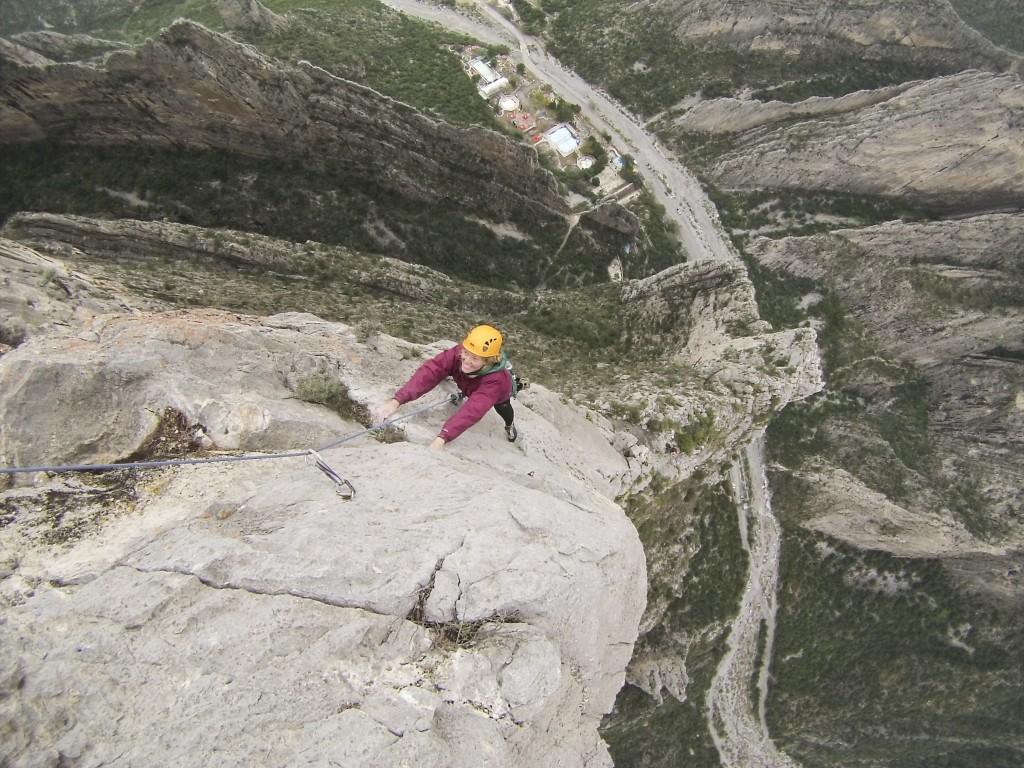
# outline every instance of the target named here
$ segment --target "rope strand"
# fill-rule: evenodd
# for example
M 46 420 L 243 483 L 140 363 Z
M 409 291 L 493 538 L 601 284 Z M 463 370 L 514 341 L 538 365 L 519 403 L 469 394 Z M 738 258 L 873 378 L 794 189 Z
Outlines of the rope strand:
M 46 472 L 52 474 L 74 472 L 148 468 L 246 461 L 303 457 L 311 455 L 320 460 L 317 454 L 367 434 L 410 418 L 426 411 L 448 403 L 455 404 L 461 399 L 459 394 L 454 393 L 441 400 L 400 416 L 395 417 L 337 440 L 320 448 L 267 454 L 250 454 L 239 456 L 228 456 L 191 459 L 177 459 L 154 461 L 101 464 L 0 468 L 0 475 L 8 474 Z

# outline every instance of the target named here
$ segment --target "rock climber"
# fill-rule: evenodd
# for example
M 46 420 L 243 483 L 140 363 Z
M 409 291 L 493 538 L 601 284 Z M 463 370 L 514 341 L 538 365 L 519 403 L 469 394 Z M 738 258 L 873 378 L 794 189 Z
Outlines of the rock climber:
M 432 358 L 419 367 L 406 384 L 397 391 L 392 399 L 379 406 L 375 412 L 375 423 L 380 424 L 390 418 L 403 404 L 413 401 L 432 390 L 446 378 L 451 377 L 459 389 L 467 399 L 460 409 L 447 420 L 430 446 L 432 451 L 442 451 L 446 445 L 479 421 L 491 407 L 503 418 L 507 439 L 513 443 L 518 437 L 511 400 L 514 393 L 513 377 L 507 364 L 507 358 L 502 349 L 503 338 L 501 332 L 489 325 L 479 325 L 471 330 L 461 344 L 457 344 Z

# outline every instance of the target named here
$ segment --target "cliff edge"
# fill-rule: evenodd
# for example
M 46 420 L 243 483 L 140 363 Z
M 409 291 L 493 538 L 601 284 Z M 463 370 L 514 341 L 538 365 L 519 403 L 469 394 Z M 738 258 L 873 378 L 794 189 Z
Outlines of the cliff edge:
M 133 308 L 84 276 L 71 274 L 29 249 L 4 241 L 6 282 L 24 302 L 53 305 L 25 339 L 0 357 L 0 458 L 4 467 L 289 453 L 342 441 L 319 456 L 357 491 L 351 498 L 306 455 L 108 472 L 9 474 L 0 497 L 1 644 L 0 761 L 7 765 L 143 764 L 154 759 L 174 765 L 524 766 L 531 765 L 603 766 L 612 764 L 597 729 L 623 681 L 646 601 L 645 555 L 634 527 L 613 500 L 630 472 L 605 421 L 566 405 L 544 387 L 532 386 L 515 402 L 522 440 L 510 445 L 493 413 L 439 455 L 424 448 L 454 405 L 442 404 L 402 422 L 403 435 L 384 443 L 365 433 L 353 414 L 387 396 L 437 345 L 423 347 L 379 334 L 362 340 L 351 327 L 295 312 L 260 319 L 211 310 L 173 311 Z M 352 416 L 297 397 L 309 380 L 337 382 L 352 400 Z M 18 262 L 26 275 L 49 274 L 48 284 L 19 279 Z

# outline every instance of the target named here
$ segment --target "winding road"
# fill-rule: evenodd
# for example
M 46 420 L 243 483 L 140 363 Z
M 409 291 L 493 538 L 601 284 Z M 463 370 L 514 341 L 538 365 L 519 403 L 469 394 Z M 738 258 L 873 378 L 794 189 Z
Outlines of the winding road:
M 636 169 L 646 180 L 648 188 L 666 210 L 666 217 L 679 225 L 679 238 L 691 262 L 705 259 L 734 260 L 740 257 L 724 236 L 713 207 L 696 178 L 664 152 L 655 138 L 638 123 L 638 119 L 603 93 L 563 66 L 546 52 L 540 42 L 526 35 L 494 7 L 482 0 L 478 1 L 479 16 L 416 0 L 381 0 L 385 5 L 400 11 L 471 35 L 484 42 L 517 46 L 525 68 L 536 78 L 549 84 L 561 97 L 579 105 L 582 114 L 597 131 L 608 133 L 623 153 L 633 156 Z
M 724 768 L 795 768 L 796 763 L 772 744 L 765 720 L 769 665 L 774 634 L 781 530 L 770 508 L 767 479 L 763 464 L 763 433 L 746 447 L 743 462 L 733 462 L 732 477 L 744 546 L 749 555 L 750 567 L 742 603 L 730 629 L 727 652 L 714 676 L 706 704 L 707 721 Z M 622 152 L 633 156 L 637 170 L 645 179 L 650 190 L 665 207 L 667 216 L 679 225 L 679 236 L 689 260 L 738 260 L 738 254 L 723 234 L 712 205 L 695 177 L 668 155 L 629 112 L 548 55 L 539 41 L 527 36 L 485 0 L 477 0 L 478 16 L 418 0 L 381 0 L 385 4 L 400 11 L 471 35 L 484 42 L 518 47 L 523 63 L 533 76 L 550 84 L 560 96 L 580 105 L 582 114 L 596 130 L 610 134 Z M 765 662 L 757 669 L 758 647 L 762 648 Z M 766 637 L 761 644 L 762 626 Z

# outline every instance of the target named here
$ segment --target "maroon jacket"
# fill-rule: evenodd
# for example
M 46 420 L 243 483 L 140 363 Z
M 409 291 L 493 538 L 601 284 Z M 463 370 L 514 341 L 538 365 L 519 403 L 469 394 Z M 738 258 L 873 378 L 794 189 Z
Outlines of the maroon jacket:
M 444 424 L 439 434 L 446 442 L 450 442 L 480 420 L 487 411 L 496 404 L 509 400 L 512 393 L 511 373 L 505 368 L 489 369 L 485 367 L 481 373 L 466 375 L 461 368 L 460 352 L 463 347 L 459 344 L 435 356 L 420 366 L 407 383 L 395 393 L 393 398 L 402 404 L 415 400 L 434 388 L 447 377 L 451 377 L 459 389 L 468 399 Z

